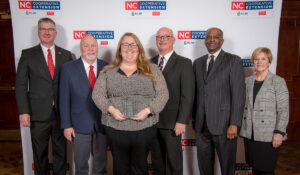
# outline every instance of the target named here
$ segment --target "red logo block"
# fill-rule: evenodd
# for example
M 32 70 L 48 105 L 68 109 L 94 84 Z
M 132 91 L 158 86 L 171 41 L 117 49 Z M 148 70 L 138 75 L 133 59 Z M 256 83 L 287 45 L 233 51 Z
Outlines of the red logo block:
M 47 14 L 49 16 L 54 16 L 54 11 L 48 11 Z
M 189 146 L 188 143 L 188 139 L 181 139 L 182 146 Z
M 108 45 L 108 41 L 100 41 L 100 45 Z
M 138 10 L 138 1 L 125 1 L 125 10 Z
M 261 15 L 266 15 L 266 11 L 259 11 L 258 14 Z
M 178 39 L 191 39 L 191 31 L 178 31 Z
M 32 9 L 32 2 L 30 1 L 18 1 L 19 7 L 19 9 Z
M 160 16 L 160 12 L 158 11 L 153 11 L 152 14 L 152 16 Z
M 86 31 L 74 31 L 74 39 L 82 39 L 82 37 L 86 35 Z
M 235 1 L 236 2 L 233 1 L 232 3 L 231 10 L 245 10 L 245 2 L 241 2 Z

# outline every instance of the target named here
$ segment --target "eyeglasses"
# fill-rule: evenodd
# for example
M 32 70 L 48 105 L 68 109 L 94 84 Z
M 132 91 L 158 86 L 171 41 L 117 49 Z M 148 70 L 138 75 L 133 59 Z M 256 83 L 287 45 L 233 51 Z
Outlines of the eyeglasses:
M 122 43 L 121 46 L 128 49 L 130 47 L 133 49 L 135 49 L 139 46 L 135 43 L 130 43 L 132 44 L 128 43 Z
M 39 28 L 39 31 L 44 32 L 48 31 L 49 32 L 55 32 L 56 31 L 55 28 Z
M 158 40 L 168 40 L 172 37 L 174 36 L 170 35 L 162 35 L 164 36 L 157 35 L 156 38 Z

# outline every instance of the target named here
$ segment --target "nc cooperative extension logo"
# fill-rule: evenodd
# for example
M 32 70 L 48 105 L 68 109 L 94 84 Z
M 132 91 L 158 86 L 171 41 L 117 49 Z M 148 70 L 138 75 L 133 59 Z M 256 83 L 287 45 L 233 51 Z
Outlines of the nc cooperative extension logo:
M 249 59 L 242 59 L 242 63 L 243 67 L 253 67 L 253 64 L 251 60 Z
M 206 31 L 178 31 L 178 39 L 205 39 L 206 33 Z
M 60 10 L 60 1 L 18 1 L 19 9 L 24 9 L 41 10 Z
M 73 32 L 74 38 L 75 39 L 81 39 L 87 34 L 91 35 L 97 39 L 102 40 L 113 40 L 114 38 L 114 31 L 110 30 L 102 31 L 88 31 L 78 30 Z M 108 41 L 101 41 L 100 44 L 103 45 L 108 45 Z
M 273 0 L 271 1 L 232 1 L 231 8 L 231 10 L 264 10 L 273 9 Z
M 125 10 L 166 10 L 166 1 L 125 1 Z

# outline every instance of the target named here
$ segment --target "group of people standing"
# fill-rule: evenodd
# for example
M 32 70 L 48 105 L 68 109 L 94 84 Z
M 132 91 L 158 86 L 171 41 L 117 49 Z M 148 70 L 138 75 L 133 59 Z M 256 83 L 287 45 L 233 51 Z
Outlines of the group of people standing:
M 51 173 L 48 158 L 48 145 L 50 137 L 52 141 L 53 175 L 65 175 L 67 170 L 66 155 L 66 140 L 72 141 L 76 175 L 88 174 L 90 153 L 93 157 L 92 174 L 97 175 L 106 174 L 106 147 L 110 147 L 113 158 L 113 174 L 118 175 L 143 175 L 148 174 L 147 158 L 150 151 L 155 175 L 183 175 L 183 161 L 181 141 L 181 135 L 185 133 L 187 124 L 192 118 L 196 136 L 198 167 L 201 175 L 214 175 L 214 167 L 215 149 L 220 162 L 222 175 L 234 175 L 238 134 L 244 138 L 247 163 L 253 167 L 253 175 L 274 174 L 279 148 L 286 136 L 286 128 L 289 116 L 288 92 L 285 81 L 268 70 L 272 60 L 271 50 L 263 47 L 256 49 L 251 57 L 256 73 L 246 79 L 240 57 L 222 50 L 223 32 L 218 28 L 211 28 L 206 31 L 205 44 L 209 53 L 193 61 L 177 54 L 173 48 L 175 38 L 172 30 L 166 27 L 160 28 L 156 34 L 156 44 L 159 54 L 151 59 L 147 58 L 142 43 L 134 33 L 125 33 L 119 40 L 114 61 L 110 64 L 98 58 L 98 42 L 92 35 L 86 35 L 81 39 L 80 46 L 81 58 L 72 61 L 71 53 L 55 45 L 54 41 L 57 33 L 54 20 L 47 18 L 41 18 L 38 23 L 38 35 L 41 43 L 23 51 L 17 68 L 16 87 L 16 95 L 20 122 L 22 126 L 30 127 L 34 162 L 34 171 L 36 175 L 46 175 Z

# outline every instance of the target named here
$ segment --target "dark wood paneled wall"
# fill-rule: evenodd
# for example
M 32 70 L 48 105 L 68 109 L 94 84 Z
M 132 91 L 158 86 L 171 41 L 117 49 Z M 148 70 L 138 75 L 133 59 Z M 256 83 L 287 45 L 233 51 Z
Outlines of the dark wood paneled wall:
M 19 126 L 18 115 L 16 106 L 15 93 L 15 81 L 16 73 L 14 59 L 13 38 L 12 29 L 12 25 L 10 17 L 10 11 L 9 4 L 8 0 L 0 0 L 0 34 L 1 32 L 0 39 L 0 109 L 1 113 L 0 122 L 0 128 L 18 128 Z
M 288 127 L 288 139 L 292 141 L 300 141 L 300 86 L 300 0 L 284 0 L 282 10 L 280 25 L 279 40 L 278 51 L 277 74 L 281 76 L 286 80 L 288 87 L 290 95 L 290 121 Z

